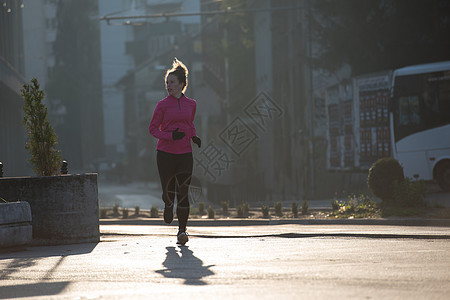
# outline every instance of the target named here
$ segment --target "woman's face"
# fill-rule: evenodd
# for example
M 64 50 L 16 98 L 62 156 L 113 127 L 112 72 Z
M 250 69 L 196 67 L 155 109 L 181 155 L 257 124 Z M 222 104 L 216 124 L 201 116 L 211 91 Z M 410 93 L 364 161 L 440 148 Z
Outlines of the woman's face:
M 167 76 L 166 81 L 166 89 L 169 95 L 171 95 L 178 98 L 181 96 L 184 85 L 183 83 L 179 82 L 176 76 L 172 74 L 171 74 Z

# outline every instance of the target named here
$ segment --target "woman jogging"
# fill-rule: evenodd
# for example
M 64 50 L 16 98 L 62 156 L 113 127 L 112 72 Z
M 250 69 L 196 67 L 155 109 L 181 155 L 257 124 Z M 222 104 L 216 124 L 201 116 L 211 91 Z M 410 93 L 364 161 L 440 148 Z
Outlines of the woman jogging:
M 177 199 L 177 204 L 176 209 L 179 225 L 179 230 L 177 236 L 177 240 L 179 244 L 183 245 L 189 240 L 186 231 L 187 222 L 189 215 L 190 205 L 188 197 L 188 193 L 193 169 L 193 161 L 191 140 L 201 148 L 201 140 L 197 137 L 195 127 L 193 122 L 195 117 L 196 109 L 196 101 L 185 96 L 184 93 L 187 87 L 188 82 L 187 78 L 188 74 L 188 70 L 182 62 L 175 58 L 171 69 L 167 70 L 165 77 L 165 83 L 168 96 L 157 103 L 153 115 L 149 128 L 150 134 L 158 139 L 157 148 L 157 164 L 163 193 L 162 198 L 165 204 L 164 211 L 164 221 L 168 224 L 172 223 L 173 217 L 175 194 Z

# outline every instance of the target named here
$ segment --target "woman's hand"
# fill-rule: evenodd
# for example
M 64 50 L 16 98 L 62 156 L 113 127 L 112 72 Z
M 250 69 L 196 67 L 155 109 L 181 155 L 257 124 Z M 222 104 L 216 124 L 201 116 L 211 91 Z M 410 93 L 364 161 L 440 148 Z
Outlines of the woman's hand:
M 178 140 L 182 139 L 185 135 L 185 133 L 183 132 L 178 132 L 179 128 L 176 129 L 176 130 L 172 132 L 172 139 L 174 140 Z
M 201 139 L 199 137 L 195 136 L 194 137 L 193 135 L 192 140 L 200 149 L 201 145 Z

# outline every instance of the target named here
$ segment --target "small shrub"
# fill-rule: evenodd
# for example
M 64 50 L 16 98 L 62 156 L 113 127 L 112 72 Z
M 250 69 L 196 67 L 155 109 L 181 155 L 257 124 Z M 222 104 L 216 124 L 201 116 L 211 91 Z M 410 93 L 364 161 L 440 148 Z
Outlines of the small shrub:
M 355 195 L 352 195 L 348 196 L 348 199 L 346 207 L 346 211 L 351 214 L 355 212 L 358 206 L 360 201 L 364 201 L 363 195 L 359 196 L 361 197 L 361 199 L 359 198 Z
M 100 220 L 101 219 L 106 219 L 107 217 L 107 213 L 108 209 L 106 208 L 100 208 L 99 213 Z
M 344 201 L 332 200 L 332 208 L 333 212 L 338 212 L 342 210 L 342 206 L 343 207 L 347 204 Z
M 201 202 L 199 202 L 198 207 L 199 214 L 201 215 L 205 214 L 205 203 Z
M 236 207 L 237 215 L 239 217 L 244 217 L 248 216 L 250 208 L 249 204 L 246 202 L 245 202 L 240 205 Z
M 394 192 L 391 205 L 393 206 L 406 207 L 425 207 L 426 203 L 424 199 L 426 192 L 426 185 L 424 181 L 412 181 L 407 178 L 394 184 Z
M 293 212 L 293 217 L 296 218 L 298 217 L 298 204 L 295 202 L 293 202 L 291 206 L 292 214 Z
M 280 202 L 276 202 L 274 206 L 275 212 L 275 213 L 277 216 L 281 216 L 283 215 L 282 210 L 282 203 Z
M 309 204 L 307 200 L 304 200 L 302 203 L 302 214 L 304 214 L 308 213 L 309 208 Z
M 209 220 L 210 219 L 214 219 L 215 217 L 215 211 L 210 205 L 207 210 Z
M 141 207 L 137 206 L 135 208 L 135 215 L 138 216 L 140 215 L 140 208 Z
M 117 204 L 116 203 L 113 207 L 113 214 L 115 217 L 119 216 L 119 205 Z
M 249 203 L 245 202 L 243 204 L 242 202 L 243 212 L 244 210 L 244 215 L 248 215 L 250 210 L 250 208 Z
M 47 118 L 48 110 L 43 101 L 46 94 L 41 90 L 37 79 L 33 78 L 30 84 L 24 84 L 21 90 L 21 95 L 24 100 L 24 104 L 23 108 L 24 112 L 23 124 L 28 135 L 29 139 L 26 143 L 25 147 L 31 155 L 31 158 L 27 160 L 32 163 L 35 173 L 39 176 L 48 176 L 57 175 L 62 164 L 62 159 L 61 152 L 54 147 L 56 147 L 58 138 L 53 128 Z
M 158 209 L 154 204 L 151 208 L 150 213 L 150 217 L 153 218 L 158 218 L 159 216 L 159 211 Z
M 335 200 L 331 200 L 331 206 L 333 211 L 335 211 L 339 210 L 340 207 L 339 202 L 340 201 Z
M 198 209 L 192 206 L 190 206 L 190 216 L 193 216 L 198 215 Z
M 124 219 L 128 218 L 129 212 L 127 208 L 123 208 L 122 212 L 122 216 Z
M 334 200 L 332 203 L 333 207 L 333 212 L 329 215 L 337 218 L 369 218 L 379 214 L 379 210 L 377 204 L 373 201 L 368 196 L 362 195 L 358 196 L 354 195 L 350 195 L 347 202 L 343 201 L 338 201 Z
M 265 205 L 262 205 L 261 210 L 264 218 L 265 218 L 269 217 L 269 206 Z
M 395 182 L 399 182 L 404 179 L 404 175 L 402 166 L 400 165 L 398 161 L 391 157 L 383 158 L 378 160 L 373 164 L 369 170 L 367 182 L 370 190 L 375 196 L 385 201 L 391 201 L 395 191 Z
M 383 204 L 381 211 L 381 216 L 384 217 L 396 216 L 399 217 L 417 217 L 424 216 L 424 211 L 422 208 L 412 207 L 389 206 L 384 206 Z
M 225 216 L 226 215 L 229 213 L 229 201 L 222 201 L 221 204 L 222 208 L 222 212 Z
M 243 205 L 239 205 L 236 207 L 237 217 L 242 218 L 245 216 L 244 206 Z

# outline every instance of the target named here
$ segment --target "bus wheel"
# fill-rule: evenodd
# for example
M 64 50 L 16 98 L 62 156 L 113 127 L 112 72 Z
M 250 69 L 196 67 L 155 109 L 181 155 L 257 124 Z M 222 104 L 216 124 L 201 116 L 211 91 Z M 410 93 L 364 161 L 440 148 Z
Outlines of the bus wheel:
M 440 187 L 445 191 L 450 191 L 450 161 L 446 161 L 448 162 L 445 162 L 440 166 L 438 171 L 437 174 L 437 181 Z

